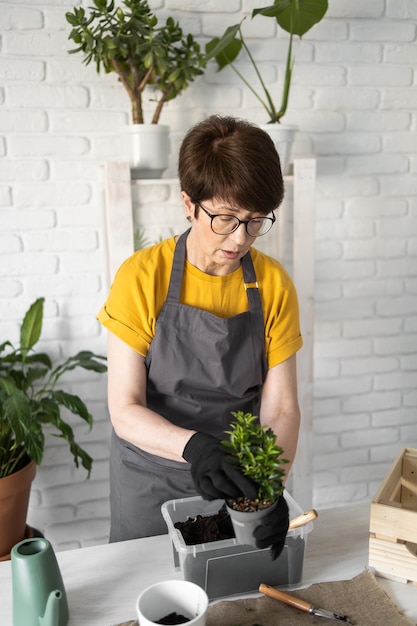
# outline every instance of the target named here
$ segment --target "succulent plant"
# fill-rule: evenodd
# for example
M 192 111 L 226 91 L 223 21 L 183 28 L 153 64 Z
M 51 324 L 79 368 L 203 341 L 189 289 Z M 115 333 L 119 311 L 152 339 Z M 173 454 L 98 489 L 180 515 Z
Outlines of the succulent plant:
M 94 6 L 89 7 L 88 11 L 82 7 L 74 7 L 73 12 L 66 12 L 66 19 L 72 27 L 69 37 L 78 47 L 69 51 L 72 55 L 80 52 L 84 54 L 84 64 L 94 62 L 98 74 L 102 68 L 105 73 L 116 73 L 131 101 L 132 119 L 134 124 L 144 124 L 143 97 L 146 87 L 153 87 L 155 106 L 151 123 L 158 123 L 164 104 L 180 95 L 197 76 L 203 74 L 207 61 L 198 43 L 191 34 L 184 34 L 179 22 L 170 16 L 161 26 L 155 13 L 150 10 L 147 0 L 123 0 L 118 7 L 113 0 L 93 0 Z
M 286 459 L 282 458 L 283 450 L 277 443 L 277 438 L 272 429 L 260 424 L 258 417 L 250 413 L 239 412 L 231 412 L 235 419 L 231 424 L 230 430 L 224 432 L 229 438 L 221 441 L 221 445 L 227 453 L 227 457 L 230 463 L 239 467 L 243 474 L 253 480 L 258 486 L 258 498 L 259 504 L 265 504 L 273 502 L 283 493 L 284 487 L 282 480 L 285 473 L 282 465 L 288 462 Z

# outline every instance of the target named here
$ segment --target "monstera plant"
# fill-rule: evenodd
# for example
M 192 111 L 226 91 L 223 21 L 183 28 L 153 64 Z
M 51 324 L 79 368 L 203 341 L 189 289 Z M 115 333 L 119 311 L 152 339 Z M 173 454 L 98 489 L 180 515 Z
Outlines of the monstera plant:
M 292 148 L 298 129 L 296 125 L 282 124 L 282 119 L 287 111 L 289 100 L 295 56 L 293 42 L 294 36 L 301 37 L 323 18 L 327 10 L 329 0 L 275 0 L 273 5 L 253 10 L 251 18 L 271 18 L 275 20 L 280 28 L 289 33 L 287 52 L 280 99 L 278 94 L 274 95 L 262 73 L 261 64 L 256 62 L 255 56 L 250 49 L 249 39 L 245 39 L 243 32 L 244 28 L 243 20 L 239 23 L 229 27 L 220 38 L 216 37 L 209 42 L 206 47 L 207 56 L 216 60 L 219 71 L 228 66 L 232 69 L 255 97 L 265 111 L 268 120 L 260 127 L 271 136 L 281 160 L 281 168 L 284 174 L 289 173 Z M 250 75 L 245 76 L 242 66 L 235 63 L 243 50 L 249 60 L 252 69 Z M 273 57 L 268 62 L 275 62 Z M 253 69 L 256 74 L 253 78 Z
M 257 63 L 243 34 L 242 25 L 245 18 L 239 23 L 229 27 L 220 38 L 216 37 L 206 44 L 207 58 L 215 58 L 219 71 L 229 65 L 246 86 L 255 96 L 265 110 L 268 116 L 268 123 L 279 123 L 287 111 L 294 63 L 293 42 L 294 35 L 301 37 L 323 19 L 328 7 L 328 0 L 275 0 L 273 5 L 252 10 L 252 19 L 258 16 L 268 17 L 275 20 L 280 28 L 289 33 L 288 45 L 285 66 L 285 71 L 280 100 L 274 98 L 268 88 Z M 245 51 L 257 77 L 258 87 L 239 70 L 235 63 L 242 51 Z

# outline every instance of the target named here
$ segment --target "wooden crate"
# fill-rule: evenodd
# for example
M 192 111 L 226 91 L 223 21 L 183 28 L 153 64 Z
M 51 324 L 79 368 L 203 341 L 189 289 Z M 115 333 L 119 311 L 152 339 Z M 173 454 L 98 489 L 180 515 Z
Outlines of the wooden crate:
M 371 504 L 369 554 L 369 565 L 375 568 L 377 574 L 405 582 L 412 582 L 417 585 L 417 449 L 405 448 L 398 455 Z

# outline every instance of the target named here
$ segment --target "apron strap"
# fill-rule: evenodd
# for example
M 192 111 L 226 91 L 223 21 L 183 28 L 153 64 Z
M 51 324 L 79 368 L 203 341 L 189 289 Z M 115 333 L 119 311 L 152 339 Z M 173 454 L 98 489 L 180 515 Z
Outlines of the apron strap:
M 256 279 L 256 276 L 250 251 L 248 251 L 242 260 L 242 265 L 244 281 L 244 286 L 248 297 L 249 305 L 251 311 L 262 311 L 262 305 L 258 287 L 258 283 Z
M 169 301 L 179 302 L 185 258 L 185 243 L 191 228 L 190 228 L 180 236 L 176 244 L 168 291 L 166 300 Z
M 186 240 L 191 229 L 191 227 L 179 237 L 176 244 L 168 291 L 166 301 L 179 302 L 184 267 L 186 247 Z M 262 311 L 262 305 L 257 282 L 255 271 L 249 250 L 242 259 L 242 266 L 244 282 L 244 286 L 247 294 L 250 310 L 253 311 L 257 310 Z

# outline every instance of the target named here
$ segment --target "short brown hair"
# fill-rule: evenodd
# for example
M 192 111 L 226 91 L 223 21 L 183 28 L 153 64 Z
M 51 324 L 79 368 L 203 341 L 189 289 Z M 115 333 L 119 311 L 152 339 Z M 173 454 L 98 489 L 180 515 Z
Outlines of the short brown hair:
M 179 153 L 178 172 L 182 191 L 186 191 L 194 203 L 213 198 L 236 204 L 240 207 L 250 211 L 266 214 L 279 207 L 284 197 L 284 186 L 279 157 L 272 140 L 265 131 L 245 120 L 217 115 L 212 115 L 190 129 L 183 140 Z

